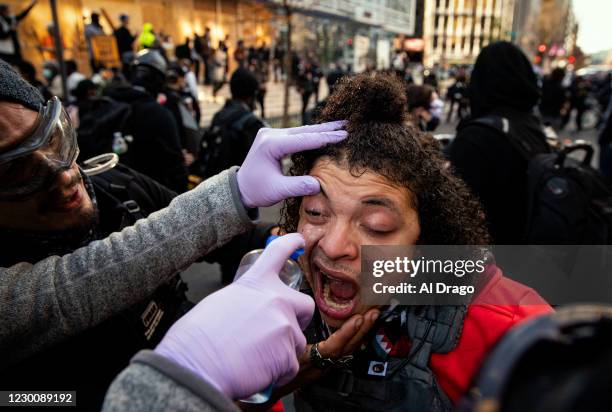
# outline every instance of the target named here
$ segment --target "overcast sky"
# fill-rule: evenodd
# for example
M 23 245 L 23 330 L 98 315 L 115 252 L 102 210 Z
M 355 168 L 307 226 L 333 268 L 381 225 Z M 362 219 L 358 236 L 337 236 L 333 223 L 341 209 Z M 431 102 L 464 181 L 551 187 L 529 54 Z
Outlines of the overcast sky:
M 578 20 L 579 24 L 578 38 L 577 42 L 584 52 L 589 53 L 612 49 L 612 0 L 573 0 L 573 8 Z

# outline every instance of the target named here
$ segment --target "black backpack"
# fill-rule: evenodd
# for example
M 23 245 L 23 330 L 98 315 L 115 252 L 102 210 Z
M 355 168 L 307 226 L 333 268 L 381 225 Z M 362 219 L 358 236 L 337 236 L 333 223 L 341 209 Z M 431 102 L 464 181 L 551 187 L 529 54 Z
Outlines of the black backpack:
M 252 137 L 247 135 L 244 131 L 245 124 L 256 118 L 255 113 L 240 110 L 233 113 L 224 122 L 216 122 L 214 118 L 212 123 L 205 131 L 201 142 L 201 146 L 198 161 L 198 174 L 204 178 L 213 176 L 230 167 L 242 163 L 250 147 Z
M 527 140 L 515 135 L 508 119 L 500 116 L 489 116 L 472 120 L 472 122 L 489 127 L 504 135 L 513 146 L 528 162 L 527 175 L 527 222 L 524 233 L 525 244 L 612 244 L 612 189 L 598 170 L 592 168 L 593 147 L 587 143 L 576 143 L 560 149 L 553 149 L 546 154 L 535 150 Z M 567 155 L 581 151 L 585 153 L 581 161 Z
M 127 121 L 132 111 L 130 104 L 116 101 L 108 97 L 102 97 L 92 101 L 90 107 L 79 117 L 79 126 L 77 131 L 77 135 L 80 152 L 79 161 L 91 158 L 98 155 L 106 153 L 114 152 L 120 155 L 126 152 L 128 148 L 128 144 L 131 140 L 130 136 L 124 135 Z

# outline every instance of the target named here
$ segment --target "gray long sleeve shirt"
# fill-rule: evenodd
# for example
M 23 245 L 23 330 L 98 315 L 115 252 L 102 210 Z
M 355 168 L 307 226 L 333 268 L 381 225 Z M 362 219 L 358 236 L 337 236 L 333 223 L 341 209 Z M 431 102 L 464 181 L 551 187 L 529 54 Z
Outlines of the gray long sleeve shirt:
M 107 412 L 164 412 L 168 411 L 201 412 L 238 412 L 239 408 L 228 398 L 207 382 L 191 371 L 152 351 L 142 350 L 132 360 L 130 365 L 120 373 L 111 385 L 106 395 L 102 411 Z
M 52 256 L 34 264 L 20 263 L 8 268 L 0 268 L 0 368 L 20 360 L 66 338 L 76 335 L 119 313 L 153 293 L 158 286 L 208 252 L 250 228 L 253 222 L 241 201 L 236 178 L 237 167 L 209 179 L 193 190 L 174 199 L 168 207 L 105 239 L 96 241 L 65 256 Z

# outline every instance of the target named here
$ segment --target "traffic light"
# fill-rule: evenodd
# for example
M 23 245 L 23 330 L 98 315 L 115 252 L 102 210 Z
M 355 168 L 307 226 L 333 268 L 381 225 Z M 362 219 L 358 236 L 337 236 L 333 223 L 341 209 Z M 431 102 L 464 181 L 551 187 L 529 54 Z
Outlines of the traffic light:
M 537 49 L 539 53 L 545 53 L 547 48 L 545 44 L 540 44 Z

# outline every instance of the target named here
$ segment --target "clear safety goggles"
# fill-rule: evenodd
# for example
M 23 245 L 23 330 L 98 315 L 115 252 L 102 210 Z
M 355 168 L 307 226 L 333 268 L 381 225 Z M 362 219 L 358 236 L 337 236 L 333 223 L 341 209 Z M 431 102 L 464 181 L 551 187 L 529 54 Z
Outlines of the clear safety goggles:
M 0 200 L 8 201 L 23 200 L 41 191 L 51 184 L 58 173 L 69 169 L 77 158 L 79 152 L 76 134 L 69 117 L 58 98 L 54 96 L 47 104 L 40 109 L 36 124 L 36 130 L 17 147 L 0 154 Z

